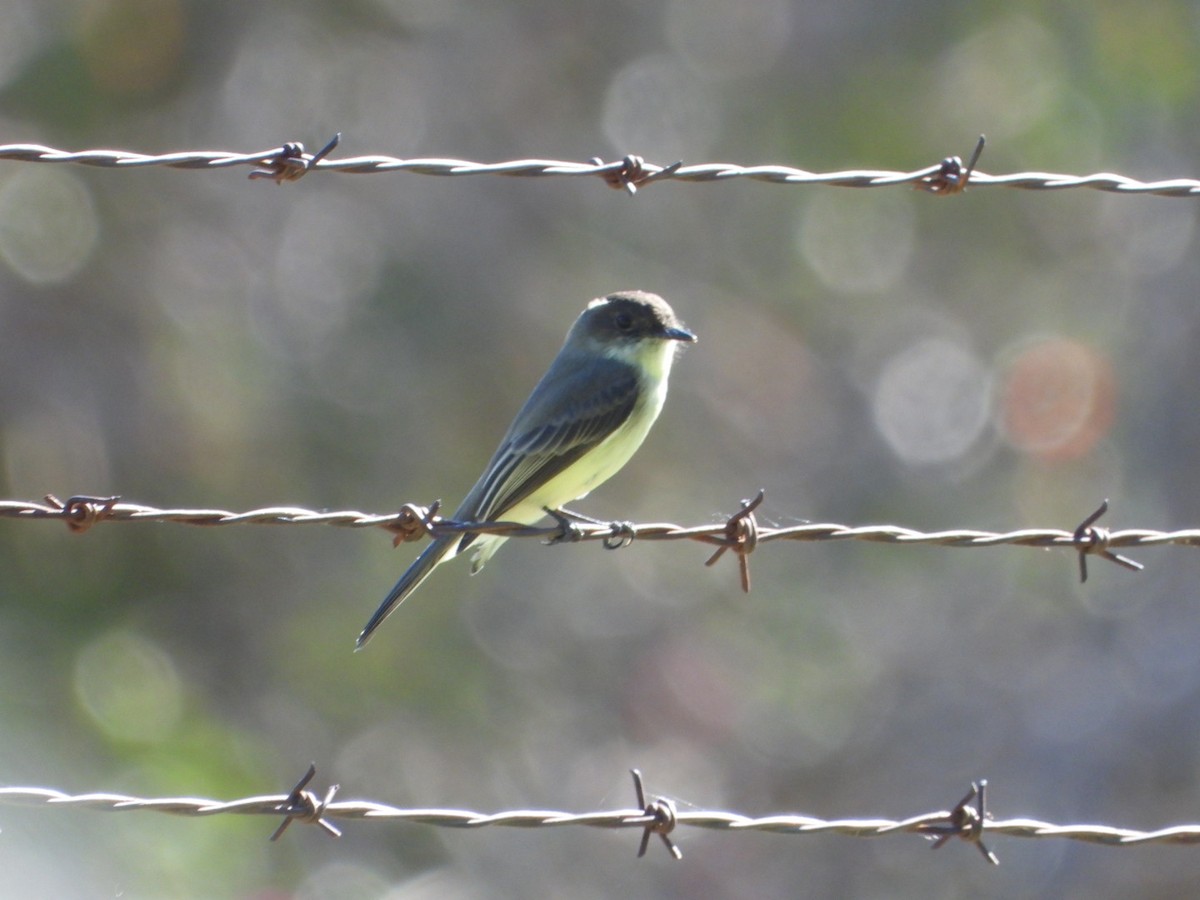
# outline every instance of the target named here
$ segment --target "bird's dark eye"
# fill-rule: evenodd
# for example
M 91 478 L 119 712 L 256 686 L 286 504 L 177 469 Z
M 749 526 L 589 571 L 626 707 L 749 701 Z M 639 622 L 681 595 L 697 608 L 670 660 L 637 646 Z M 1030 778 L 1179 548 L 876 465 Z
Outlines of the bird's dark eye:
M 633 325 L 633 317 L 628 313 L 621 312 L 617 314 L 615 318 L 615 322 L 619 330 L 623 331 L 627 331 L 631 329 Z

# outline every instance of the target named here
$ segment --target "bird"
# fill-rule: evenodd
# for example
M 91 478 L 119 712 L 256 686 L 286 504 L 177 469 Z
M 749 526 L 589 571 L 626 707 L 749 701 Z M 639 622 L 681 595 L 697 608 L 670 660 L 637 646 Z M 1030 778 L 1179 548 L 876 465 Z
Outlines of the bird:
M 530 525 L 585 495 L 619 471 L 638 449 L 664 406 L 670 372 L 679 347 L 697 341 L 661 296 L 641 290 L 625 290 L 592 300 L 573 323 L 559 352 L 513 420 L 484 471 L 451 518 L 460 522 L 505 521 Z M 507 538 L 499 535 L 457 534 L 436 537 L 408 568 L 366 624 L 355 643 L 360 651 L 383 621 L 442 563 L 473 547 L 472 573 L 477 573 Z

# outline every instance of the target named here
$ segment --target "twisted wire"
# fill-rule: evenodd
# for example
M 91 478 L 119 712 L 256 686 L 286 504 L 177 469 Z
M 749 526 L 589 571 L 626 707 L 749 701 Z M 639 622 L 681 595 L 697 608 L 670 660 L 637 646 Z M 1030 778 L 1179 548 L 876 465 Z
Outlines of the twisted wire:
M 978 803 L 982 781 L 953 809 L 930 811 L 899 820 L 880 817 L 829 819 L 794 813 L 754 816 L 727 810 L 692 809 L 678 810 L 671 802 L 669 820 L 656 811 L 667 801 L 660 797 L 645 806 L 580 812 L 546 809 L 513 809 L 494 812 L 435 807 L 403 808 L 371 800 L 333 800 L 330 792 L 323 801 L 299 785 L 291 793 L 255 796 L 226 801 L 193 797 L 144 798 L 107 792 L 73 794 L 41 787 L 0 787 L 1 805 L 83 809 L 111 812 L 147 812 L 186 817 L 205 817 L 218 815 L 283 816 L 286 822 L 322 824 L 333 837 L 341 833 L 329 820 L 381 821 L 461 829 L 490 827 L 537 828 L 578 826 L 607 829 L 631 828 L 666 835 L 682 826 L 722 832 L 750 831 L 792 835 L 832 834 L 844 837 L 874 838 L 897 834 L 912 834 L 938 840 L 959 837 L 982 846 L 983 838 L 1061 839 L 1114 847 L 1158 845 L 1192 846 L 1200 843 L 1200 823 L 1145 830 L 1098 824 L 1058 824 L 1027 817 L 995 819 Z M 312 768 L 301 784 L 312 778 Z
M 736 524 L 747 519 L 745 506 L 727 520 L 705 524 L 605 522 L 579 518 L 569 513 L 553 525 L 531 526 L 508 522 L 460 522 L 429 514 L 429 508 L 408 503 L 397 512 L 371 513 L 354 510 L 317 510 L 292 506 L 265 507 L 241 512 L 214 508 L 160 508 L 108 498 L 77 496 L 62 502 L 51 496 L 46 501 L 0 500 L 0 519 L 62 521 L 80 530 L 99 522 L 156 522 L 208 527 L 239 525 L 324 525 L 353 528 L 383 528 L 400 534 L 403 540 L 467 533 L 503 535 L 508 538 L 543 538 L 555 543 L 602 542 L 614 549 L 636 541 L 689 540 L 720 547 L 740 546 L 746 549 L 777 541 L 822 542 L 853 540 L 898 545 L 932 545 L 956 548 L 980 548 L 1002 546 L 1079 549 L 1083 543 L 1108 549 L 1200 545 L 1200 529 L 1162 530 L 1139 528 L 1106 530 L 1096 529 L 1027 528 L 1000 532 L 965 528 L 927 531 L 891 524 L 857 525 L 819 522 L 774 527 L 756 520 L 754 542 L 747 541 Z
M 1145 181 L 1107 171 L 1083 175 L 1033 171 L 993 175 L 973 168 L 982 148 L 982 138 L 967 166 L 955 155 L 913 171 L 854 169 L 830 172 L 815 172 L 784 165 L 742 165 L 726 163 L 655 164 L 633 155 L 607 162 L 597 157 L 583 162 L 532 158 L 489 163 L 451 158 L 400 158 L 384 155 L 365 155 L 329 160 L 328 155 L 340 141 L 339 134 L 317 153 L 308 153 L 298 141 L 250 153 L 213 150 L 197 150 L 150 154 L 113 149 L 63 150 L 36 144 L 0 144 L 0 159 L 27 162 L 76 164 L 96 167 L 127 168 L 158 166 L 181 169 L 216 169 L 252 165 L 251 178 L 266 178 L 277 182 L 292 181 L 312 171 L 358 174 L 400 172 L 439 176 L 570 177 L 597 177 L 612 187 L 634 191 L 654 181 L 713 182 L 741 179 L 783 185 L 822 185 L 863 188 L 909 185 L 937 194 L 956 194 L 967 188 L 997 187 L 1024 190 L 1057 190 L 1084 189 L 1121 194 L 1145 194 L 1167 197 L 1200 197 L 1200 179 L 1180 178 Z
M 1088 578 L 1087 557 L 1098 556 L 1131 570 L 1141 571 L 1142 564 L 1115 552 L 1119 548 L 1171 545 L 1193 546 L 1200 543 L 1200 528 L 1166 532 L 1147 529 L 1108 530 L 1094 524 L 1109 509 L 1106 499 L 1072 531 L 1045 528 L 998 532 L 963 529 L 926 532 L 894 525 L 852 526 L 828 523 L 810 523 L 780 527 L 760 524 L 755 514 L 765 495 L 762 489 L 722 523 L 694 526 L 663 523 L 603 522 L 566 511 L 548 511 L 556 524 L 542 527 L 509 522 L 457 522 L 437 515 L 440 501 L 426 507 L 411 503 L 392 514 L 371 514 L 353 510 L 323 511 L 294 507 L 270 507 L 242 512 L 214 509 L 163 509 L 124 502 L 119 497 L 73 496 L 64 501 L 48 494 L 44 502 L 0 499 L 0 518 L 61 520 L 74 532 L 83 532 L 100 522 L 165 522 L 206 527 L 243 524 L 290 525 L 331 525 L 341 527 L 380 527 L 395 533 L 394 543 L 466 533 L 501 535 L 510 538 L 537 537 L 550 544 L 598 541 L 608 550 L 620 549 L 636 541 L 688 540 L 718 547 L 705 564 L 711 566 L 728 550 L 737 556 L 742 590 L 751 591 L 749 556 L 759 545 L 780 540 L 815 542 L 854 540 L 897 545 L 932 545 L 960 548 L 1011 546 L 1071 549 L 1078 553 L 1081 581 Z

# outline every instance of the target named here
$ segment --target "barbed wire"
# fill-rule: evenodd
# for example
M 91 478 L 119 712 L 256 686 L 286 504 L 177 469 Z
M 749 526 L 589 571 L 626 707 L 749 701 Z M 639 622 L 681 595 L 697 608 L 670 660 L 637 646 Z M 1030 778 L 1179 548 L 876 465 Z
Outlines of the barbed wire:
M 903 545 L 933 545 L 958 548 L 1008 546 L 1071 549 L 1079 554 L 1082 581 L 1087 579 L 1086 556 L 1099 555 L 1132 570 L 1141 570 L 1141 564 L 1113 552 L 1114 548 L 1200 544 L 1200 529 L 1165 531 L 1143 529 L 1107 530 L 1093 524 L 1107 511 L 1107 499 L 1073 531 L 1045 528 L 998 532 L 964 529 L 925 532 L 894 525 L 853 526 L 829 523 L 808 523 L 781 527 L 761 525 L 754 513 L 766 495 L 761 489 L 754 498 L 742 501 L 741 508 L 722 523 L 692 526 L 663 523 L 604 522 L 567 511 L 548 512 L 557 522 L 550 526 L 532 526 L 509 522 L 458 522 L 438 515 L 439 502 L 426 507 L 409 503 L 395 513 L 375 514 L 352 510 L 327 511 L 293 507 L 268 507 L 242 512 L 214 509 L 159 508 L 121 501 L 118 496 L 75 495 L 63 501 L 49 494 L 43 503 L 20 500 L 0 500 L 0 518 L 61 520 L 73 531 L 82 532 L 100 522 L 163 522 L 206 527 L 230 525 L 328 525 L 353 528 L 378 527 L 395 533 L 394 543 L 466 533 L 499 535 L 508 538 L 541 538 L 552 544 L 599 541 L 608 549 L 620 549 L 636 541 L 689 540 L 718 547 L 705 565 L 713 565 L 727 549 L 738 554 L 746 592 L 750 589 L 747 557 L 761 543 L 781 540 L 821 542 L 852 540 Z
M 962 529 L 925 532 L 894 525 L 855 526 L 827 523 L 774 526 L 761 524 L 755 514 L 766 494 L 761 490 L 724 521 L 699 526 L 595 520 L 570 511 L 547 511 L 556 523 L 550 526 L 532 526 L 509 522 L 458 522 L 438 515 L 440 500 L 427 507 L 409 503 L 393 514 L 372 514 L 354 510 L 322 511 L 296 507 L 268 507 L 242 512 L 214 509 L 157 508 L 123 501 L 117 496 L 75 495 L 64 501 L 48 494 L 44 502 L 0 499 L 0 519 L 63 521 L 73 532 L 82 532 L 100 522 L 163 522 L 206 527 L 233 525 L 328 525 L 354 528 L 377 527 L 394 533 L 394 543 L 465 533 L 499 535 L 509 538 L 541 538 L 551 544 L 595 541 L 614 551 L 636 541 L 690 540 L 718 548 L 704 563 L 710 567 L 728 550 L 737 554 L 742 590 L 750 592 L 749 556 L 760 544 L 776 541 L 824 542 L 853 540 L 896 545 L 932 545 L 956 548 L 977 548 L 1003 546 L 1069 549 L 1078 553 L 1081 581 L 1088 580 L 1087 557 L 1098 556 L 1137 572 L 1143 565 L 1114 551 L 1119 548 L 1200 545 L 1200 529 L 1165 531 L 1145 529 L 1108 530 L 1095 524 L 1109 507 L 1106 499 L 1072 531 L 1044 527 L 1003 532 Z
M 1027 817 L 996 820 L 987 806 L 987 780 L 978 780 L 952 809 L 931 811 L 902 819 L 876 818 L 826 819 L 795 813 L 754 816 L 725 810 L 679 809 L 675 801 L 658 795 L 647 799 L 640 771 L 632 769 L 637 806 L 579 813 L 542 809 L 516 809 L 490 813 L 450 808 L 400 808 L 372 800 L 334 800 L 339 787 L 333 784 L 322 797 L 307 789 L 317 770 L 312 765 L 289 793 L 249 797 L 230 801 L 188 797 L 146 798 L 103 792 L 74 795 L 54 789 L 31 787 L 0 787 L 0 805 L 66 807 L 115 812 L 139 811 L 189 817 L 240 815 L 283 817 L 269 839 L 275 842 L 292 822 L 318 826 L 334 838 L 343 833 L 331 820 L 383 821 L 467 829 L 491 826 L 525 828 L 579 826 L 604 829 L 635 829 L 643 832 L 637 856 L 644 856 L 651 837 L 657 834 L 675 860 L 683 858 L 671 835 L 682 826 L 721 832 L 750 831 L 796 835 L 832 834 L 845 837 L 872 838 L 911 833 L 929 839 L 936 850 L 955 837 L 975 845 L 988 863 L 998 866 L 998 858 L 983 841 L 998 836 L 1035 839 L 1062 839 L 1106 846 L 1170 845 L 1189 846 L 1200 844 L 1200 824 L 1177 825 L 1150 831 L 1096 824 L 1061 825 Z
M 969 187 L 998 187 L 1025 190 L 1087 189 L 1120 194 L 1145 194 L 1167 197 L 1200 197 L 1200 180 L 1189 178 L 1144 181 L 1109 172 L 1079 175 L 1033 171 L 994 175 L 975 169 L 984 144 L 981 136 L 969 162 L 964 165 L 960 157 L 950 156 L 937 163 L 912 171 L 857 169 L 820 173 L 783 165 L 746 165 L 711 163 L 658 165 L 633 154 L 607 162 L 597 156 L 585 162 L 541 159 L 522 159 L 488 163 L 449 158 L 400 158 L 383 155 L 369 155 L 330 160 L 328 156 L 342 139 L 339 133 L 320 150 L 310 155 L 298 141 L 251 153 L 205 150 L 150 154 L 110 149 L 68 151 L 35 144 L 0 144 L 0 159 L 26 162 L 63 163 L 112 168 L 159 166 L 181 169 L 215 169 L 253 165 L 249 178 L 265 178 L 280 183 L 297 180 L 312 171 L 351 173 L 407 172 L 440 176 L 495 175 L 509 177 L 598 177 L 611 187 L 633 192 L 655 181 L 715 182 L 741 178 L 774 184 L 815 185 L 861 188 L 908 185 L 935 194 L 957 194 Z

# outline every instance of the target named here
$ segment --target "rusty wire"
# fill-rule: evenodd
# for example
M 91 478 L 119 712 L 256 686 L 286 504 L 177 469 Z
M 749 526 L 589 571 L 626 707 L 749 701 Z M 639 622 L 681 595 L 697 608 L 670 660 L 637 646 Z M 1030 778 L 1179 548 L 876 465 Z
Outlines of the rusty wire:
M 705 563 L 712 566 L 727 550 L 737 554 L 742 589 L 750 591 L 749 555 L 760 545 L 776 541 L 824 542 L 853 540 L 898 545 L 932 545 L 956 548 L 1009 546 L 1068 549 L 1078 553 L 1082 580 L 1087 580 L 1086 557 L 1098 556 L 1137 572 L 1143 565 L 1115 552 L 1117 548 L 1200 545 L 1200 529 L 1165 531 L 1146 529 L 1108 530 L 1094 524 L 1108 509 L 1107 499 L 1074 529 L 1038 528 L 1001 532 L 961 529 L 926 532 L 895 525 L 856 526 L 828 523 L 807 523 L 782 527 L 762 524 L 754 514 L 765 497 L 761 489 L 754 498 L 741 501 L 739 510 L 721 522 L 692 526 L 663 523 L 602 522 L 568 512 L 554 512 L 555 525 L 531 526 L 508 522 L 458 522 L 437 515 L 438 503 L 425 507 L 409 503 L 395 513 L 375 514 L 353 510 L 325 511 L 294 507 L 270 507 L 241 512 L 216 509 L 158 508 L 120 501 L 120 497 L 73 496 L 64 501 L 48 494 L 44 502 L 0 499 L 0 518 L 63 521 L 73 532 L 82 532 L 100 522 L 167 522 L 196 526 L 244 525 L 329 525 L 354 528 L 377 527 L 395 533 L 394 543 L 461 533 L 493 534 L 513 538 L 540 538 L 551 544 L 595 541 L 610 549 L 620 549 L 635 541 L 689 540 L 718 548 Z
M 0 787 L 0 805 L 80 808 L 112 812 L 139 811 L 189 817 L 204 817 L 224 814 L 283 817 L 269 838 L 276 841 L 291 822 L 316 825 L 333 838 L 342 834 L 331 820 L 387 821 L 450 828 L 478 828 L 492 826 L 523 828 L 578 826 L 607 829 L 634 829 L 642 832 L 638 856 L 644 855 L 650 839 L 657 834 L 674 859 L 684 856 L 671 837 L 682 827 L 728 832 L 751 831 L 795 835 L 831 834 L 845 837 L 874 838 L 897 834 L 915 834 L 929 839 L 936 850 L 954 837 L 975 845 L 988 863 L 998 864 L 998 858 L 983 842 L 999 836 L 1040 839 L 1061 839 L 1108 846 L 1163 845 L 1188 846 L 1200 845 L 1200 824 L 1177 825 L 1150 831 L 1096 824 L 1061 825 L 1030 818 L 995 819 L 987 807 L 987 781 L 978 780 L 954 807 L 915 815 L 904 819 L 870 818 L 826 819 L 795 813 L 754 816 L 725 810 L 678 809 L 676 802 L 663 797 L 645 798 L 640 771 L 632 769 L 637 806 L 580 813 L 545 809 L 518 809 L 487 813 L 462 809 L 434 808 L 401 808 L 370 800 L 335 800 L 336 784 L 320 796 L 306 788 L 316 773 L 312 765 L 290 792 L 224 801 L 192 797 L 142 798 L 105 792 L 72 795 L 58 790 L 34 787 Z
M 374 154 L 331 160 L 327 155 L 340 143 L 340 133 L 315 153 L 308 153 L 299 141 L 248 154 L 223 151 L 181 151 L 162 154 L 148 154 L 110 149 L 67 151 L 35 144 L 0 145 L 0 159 L 29 162 L 62 163 L 115 168 L 158 166 L 186 169 L 213 169 L 252 165 L 251 178 L 265 178 L 280 183 L 296 180 L 311 171 L 348 173 L 405 172 L 443 176 L 492 175 L 512 177 L 571 176 L 596 177 L 609 186 L 635 194 L 638 188 L 657 181 L 716 182 L 742 178 L 768 183 L 794 185 L 823 185 L 860 188 L 908 185 L 938 195 L 955 195 L 968 188 L 999 187 L 1027 190 L 1087 189 L 1122 194 L 1146 194 L 1168 197 L 1200 197 L 1200 180 L 1189 178 L 1144 181 L 1108 172 L 1079 175 L 1033 171 L 994 175 L 974 169 L 984 144 L 981 137 L 968 164 L 955 155 L 914 171 L 859 169 L 820 173 L 782 165 L 740 165 L 724 163 L 654 164 L 634 154 L 609 162 L 597 157 L 585 162 L 530 158 L 488 163 L 449 158 L 400 158 Z

